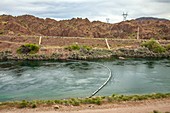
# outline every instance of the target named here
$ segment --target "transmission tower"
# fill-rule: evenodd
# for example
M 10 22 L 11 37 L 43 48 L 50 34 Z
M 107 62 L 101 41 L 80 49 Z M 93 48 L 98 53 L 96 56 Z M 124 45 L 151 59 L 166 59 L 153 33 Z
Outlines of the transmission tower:
M 110 19 L 108 18 L 106 18 L 106 19 L 106 20 L 108 24 Z
M 127 11 L 125 14 L 124 11 L 122 15 L 123 17 L 123 21 L 126 21 L 126 19 L 128 15 Z

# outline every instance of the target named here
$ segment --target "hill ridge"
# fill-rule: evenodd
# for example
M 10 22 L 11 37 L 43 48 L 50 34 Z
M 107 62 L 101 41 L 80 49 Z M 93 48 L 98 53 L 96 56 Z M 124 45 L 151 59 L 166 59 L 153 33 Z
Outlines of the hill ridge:
M 102 38 L 122 38 L 120 39 L 128 38 L 132 39 L 136 38 L 138 26 L 139 28 L 140 33 L 139 37 L 142 39 L 147 39 L 151 38 L 160 39 L 170 39 L 170 20 L 156 18 L 154 17 L 142 17 L 135 19 L 113 24 L 96 21 L 91 22 L 86 18 L 73 18 L 69 20 L 62 20 L 58 21 L 54 19 L 46 18 L 45 19 L 33 16 L 34 15 L 24 15 L 18 16 L 4 15 L 0 15 L 0 35 L 39 35 L 52 36 L 81 37 Z

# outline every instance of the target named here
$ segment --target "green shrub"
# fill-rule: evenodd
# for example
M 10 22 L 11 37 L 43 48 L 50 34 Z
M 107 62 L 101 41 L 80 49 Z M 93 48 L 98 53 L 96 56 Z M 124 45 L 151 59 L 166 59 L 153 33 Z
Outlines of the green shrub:
M 94 97 L 96 98 L 92 98 L 91 103 L 91 104 L 95 104 L 100 105 L 102 104 L 102 98 L 100 97 Z
M 82 99 L 81 102 L 81 103 L 86 104 L 91 104 L 93 100 L 91 99 L 93 98 L 84 98 L 86 99 Z
M 81 47 L 84 49 L 89 50 L 90 50 L 93 48 L 85 45 Z
M 55 101 L 51 100 L 47 100 L 45 103 L 49 105 L 51 105 L 55 104 Z
M 166 51 L 166 49 L 162 46 L 155 40 L 154 39 L 150 39 L 149 41 L 142 43 L 141 47 L 142 46 L 148 48 L 149 50 L 154 52 L 155 53 L 161 53 Z
M 156 110 L 153 110 L 153 113 L 162 113 Z
M 95 104 L 100 105 L 102 104 L 102 101 L 100 99 L 96 99 L 98 100 L 95 100 Z
M 34 54 L 38 52 L 40 48 L 38 45 L 34 44 L 24 44 L 26 45 L 22 45 L 17 49 L 17 53 L 22 54 Z
M 80 46 L 76 44 L 72 45 L 65 47 L 65 49 L 72 50 L 80 50 Z
M 61 100 L 55 100 L 53 101 L 57 104 L 63 104 L 63 101 Z
M 80 102 L 78 101 L 72 101 L 72 105 L 75 106 L 79 106 L 80 104 Z
M 23 101 L 19 104 L 19 108 L 24 108 L 28 106 L 29 102 L 25 100 L 21 100 Z
M 157 94 L 152 94 L 151 97 L 153 99 L 166 98 L 168 96 L 160 93 L 155 93 Z
M 36 108 L 37 106 L 35 103 L 31 105 L 31 108 Z
M 91 50 L 92 48 L 88 46 L 84 45 L 83 46 L 76 44 L 72 44 L 74 45 L 71 45 L 64 48 L 67 49 L 71 51 L 72 50 L 81 50 L 82 49 L 87 50 Z

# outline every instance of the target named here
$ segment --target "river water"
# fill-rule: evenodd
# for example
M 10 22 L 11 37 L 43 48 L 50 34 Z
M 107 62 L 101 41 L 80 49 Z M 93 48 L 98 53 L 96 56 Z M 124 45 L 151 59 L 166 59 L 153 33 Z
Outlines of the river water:
M 41 99 L 39 100 L 56 99 L 60 99 L 76 97 L 88 97 L 105 82 L 109 75 L 109 71 L 104 67 L 96 63 L 103 64 L 111 69 L 113 76 L 111 80 L 97 95 L 105 96 L 115 94 L 136 94 L 161 93 L 170 92 L 170 60 L 166 59 L 159 60 L 143 59 L 130 59 L 128 60 L 111 60 L 80 62 L 75 62 L 44 61 L 12 61 L 0 62 L 0 101 L 5 101 L 28 100 Z

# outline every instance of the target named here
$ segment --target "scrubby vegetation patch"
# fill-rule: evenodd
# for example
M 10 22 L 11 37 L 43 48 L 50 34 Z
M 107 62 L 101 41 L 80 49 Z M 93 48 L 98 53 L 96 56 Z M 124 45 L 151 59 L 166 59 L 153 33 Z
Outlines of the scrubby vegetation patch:
M 81 49 L 86 50 L 91 50 L 92 48 L 92 47 L 84 45 L 72 44 L 74 45 L 67 46 L 64 48 L 71 51 L 74 50 L 83 50 Z
M 34 44 L 24 44 L 26 45 L 22 45 L 17 49 L 17 53 L 20 54 L 34 54 L 38 52 L 40 48 L 38 45 Z
M 150 40 L 142 43 L 142 46 L 148 48 L 149 50 L 154 52 L 155 53 L 161 53 L 166 52 L 166 49 L 155 40 L 154 39 L 150 39 Z
M 170 98 L 170 93 L 163 94 L 161 93 L 154 93 L 156 94 L 140 95 L 120 95 L 114 94 L 111 96 L 94 97 L 92 98 L 75 98 L 59 100 L 40 100 L 30 101 L 24 100 L 20 102 L 4 102 L 0 103 L 0 109 L 2 109 L 8 107 L 27 108 L 35 108 L 39 106 L 44 106 L 44 105 L 48 106 L 57 105 L 61 105 L 70 106 L 70 105 L 74 106 L 78 106 L 82 104 L 93 104 L 100 105 L 106 103 L 122 102 L 125 101 L 138 101 L 150 99 L 157 99 Z

